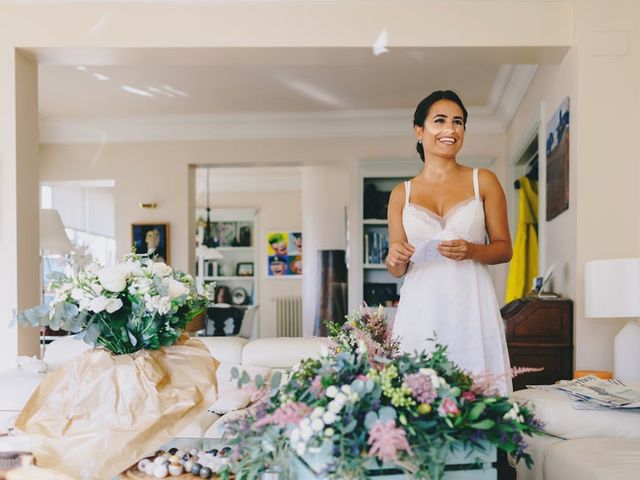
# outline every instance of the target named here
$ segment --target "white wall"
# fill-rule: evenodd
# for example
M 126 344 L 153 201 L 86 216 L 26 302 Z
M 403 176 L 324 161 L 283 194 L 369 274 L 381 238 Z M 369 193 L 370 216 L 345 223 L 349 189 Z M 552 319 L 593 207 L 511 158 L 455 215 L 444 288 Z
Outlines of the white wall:
M 320 276 L 318 256 L 320 250 L 345 250 L 345 209 L 348 204 L 352 180 L 349 174 L 349 165 L 344 162 L 329 165 L 304 167 L 302 180 L 303 234 L 304 247 L 303 266 L 304 275 L 303 290 L 303 331 L 306 337 L 313 334 L 318 304 L 320 284 Z
M 606 1 L 584 0 L 574 4 L 575 43 L 560 66 L 541 66 L 508 131 L 507 148 L 510 159 L 527 130 L 537 118 L 545 125 L 563 98 L 570 96 L 570 205 L 568 210 L 546 224 L 544 257 L 547 265 L 555 264 L 554 289 L 575 301 L 575 368 L 613 370 L 613 338 L 625 321 L 618 319 L 585 319 L 584 306 L 584 263 L 592 259 L 640 256 L 640 163 L 637 157 L 637 112 L 640 107 L 638 87 L 640 78 L 640 3 L 629 0 Z M 541 119 L 539 114 L 541 103 L 544 114 Z
M 33 225 L 37 214 L 37 177 L 18 183 L 16 173 L 19 168 L 31 169 L 32 178 L 38 171 L 16 150 L 17 130 L 24 129 L 25 148 L 36 148 L 37 113 L 19 101 L 18 85 L 25 90 L 24 99 L 36 100 L 35 65 L 27 81 L 15 72 L 16 48 L 38 47 L 42 61 L 58 61 L 63 57 L 68 64 L 132 61 L 125 53 L 103 50 L 110 48 L 239 47 L 369 47 L 384 27 L 389 33 L 389 46 L 474 47 L 472 61 L 517 58 L 527 55 L 533 60 L 552 57 L 571 41 L 573 8 L 570 2 L 496 2 L 492 1 L 418 2 L 410 0 L 379 3 L 374 9 L 367 2 L 263 3 L 164 4 L 153 6 L 153 22 L 148 21 L 150 12 L 148 4 L 108 4 L 75 2 L 64 6 L 39 4 L 0 6 L 0 71 L 7 73 L 0 78 L 1 129 L 0 142 L 2 177 L 2 209 L 0 246 L 8 257 L 16 260 L 2 273 L 0 305 L 5 319 L 19 304 L 15 283 L 18 276 L 25 275 L 25 293 L 31 291 L 36 269 L 28 257 L 33 255 L 35 244 L 29 242 L 24 258 L 19 251 L 22 224 Z M 363 158 L 393 158 L 410 152 L 406 138 L 374 138 L 364 142 L 339 139 L 291 142 L 286 152 L 274 146 L 279 142 L 220 142 L 214 145 L 204 141 L 185 150 L 184 144 L 120 145 L 42 148 L 41 179 L 70 177 L 116 179 L 116 237 L 120 254 L 128 250 L 130 223 L 138 221 L 170 221 L 172 225 L 173 263 L 180 268 L 190 265 L 192 225 L 188 195 L 191 180 L 188 164 L 284 162 L 340 161 Z M 141 212 L 136 205 L 139 201 L 159 203 L 159 209 Z M 54 53 L 46 47 L 69 47 Z M 17 187 L 26 198 L 17 199 Z M 21 121 L 16 123 L 16 104 Z M 163 177 L 154 177 L 159 170 Z M 539 33 L 544 24 L 544 36 Z

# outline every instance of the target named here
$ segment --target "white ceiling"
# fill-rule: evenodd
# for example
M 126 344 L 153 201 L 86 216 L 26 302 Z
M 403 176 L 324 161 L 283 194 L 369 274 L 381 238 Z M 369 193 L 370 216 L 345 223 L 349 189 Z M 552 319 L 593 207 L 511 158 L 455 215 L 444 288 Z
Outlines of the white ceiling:
M 68 142 L 181 140 L 256 137 L 361 136 L 405 134 L 416 104 L 432 90 L 450 88 L 459 92 L 470 112 L 470 131 L 504 131 L 535 71 L 535 66 L 504 64 L 513 55 L 509 51 L 488 55 L 468 49 L 395 48 L 381 55 L 374 55 L 371 48 L 221 48 L 217 49 L 175 49 L 165 52 L 152 50 L 87 52 L 80 49 L 57 54 L 64 62 L 55 62 L 50 52 L 39 52 L 39 100 L 41 120 L 41 142 L 46 143 Z M 71 60 L 93 58 L 92 64 L 76 64 Z
M 42 116 L 60 118 L 95 116 L 98 111 L 101 116 L 128 116 L 182 114 L 218 114 L 264 112 L 314 112 L 325 111 L 411 108 L 431 90 L 447 88 L 459 91 L 469 106 L 486 105 L 500 67 L 493 64 L 471 65 L 467 64 L 432 65 L 418 49 L 397 49 L 376 57 L 367 49 L 301 49 L 283 58 L 273 55 L 270 61 L 256 55 L 238 54 L 230 58 L 220 58 L 216 65 L 161 65 L 81 66 L 82 70 L 74 66 L 40 65 L 40 112 Z M 131 87 L 139 91 L 126 90 L 122 87 Z

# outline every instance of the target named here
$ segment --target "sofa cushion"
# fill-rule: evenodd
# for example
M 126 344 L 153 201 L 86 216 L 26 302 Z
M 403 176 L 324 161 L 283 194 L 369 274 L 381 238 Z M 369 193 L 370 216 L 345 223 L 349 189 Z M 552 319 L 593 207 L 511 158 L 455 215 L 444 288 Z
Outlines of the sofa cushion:
M 554 444 L 548 451 L 544 464 L 544 479 L 613 480 L 637 480 L 640 476 L 640 439 L 636 439 L 612 437 L 607 437 L 574 439 Z
M 213 439 L 219 439 L 223 437 L 225 424 L 226 422 L 234 420 L 239 419 L 244 416 L 250 414 L 255 414 L 255 404 L 247 408 L 230 412 L 224 415 L 214 422 L 208 430 L 204 433 L 204 438 Z
M 545 432 L 567 439 L 583 437 L 611 436 L 620 437 L 640 437 L 640 413 L 621 409 L 599 410 L 580 410 L 573 408 L 566 393 L 559 391 L 550 391 L 535 389 L 527 389 L 514 392 L 512 397 L 534 409 L 536 417 L 545 424 Z
M 92 348 L 91 346 L 75 336 L 66 336 L 58 338 L 46 346 L 43 359 L 49 367 L 50 371 L 67 363 Z
M 277 338 L 264 338 L 255 340 L 247 344 L 242 352 L 242 364 L 267 367 L 272 368 L 289 368 L 304 359 L 308 358 L 317 357 L 324 351 L 326 351 L 326 340 L 319 337 L 310 337 L 306 338 L 296 337 L 279 337 Z
M 219 415 L 206 410 L 196 417 L 192 423 L 176 436 L 176 438 L 202 438 L 207 430 L 219 419 Z
M 221 363 L 226 362 L 238 364 L 242 362 L 242 353 L 243 349 L 249 340 L 240 337 L 232 336 L 226 337 L 198 337 L 207 347 L 212 357 L 216 358 Z
M 0 384 L 1 388 L 0 401 L 0 411 L 21 411 L 24 406 L 41 381 L 46 377 L 47 373 L 36 373 L 27 371 L 20 368 L 14 368 L 0 372 Z
M 270 381 L 271 369 L 264 367 L 246 366 L 234 363 L 224 362 L 220 364 L 216 373 L 218 382 L 218 398 L 214 404 L 210 406 L 209 410 L 218 414 L 222 415 L 234 410 L 239 410 L 245 408 L 251 403 L 252 397 L 256 390 L 254 382 L 258 375 L 262 377 L 265 382 Z M 251 380 L 250 384 L 246 384 L 242 388 L 238 388 L 238 379 L 233 379 L 231 373 L 233 368 L 237 369 L 241 376 L 244 371 L 248 374 Z

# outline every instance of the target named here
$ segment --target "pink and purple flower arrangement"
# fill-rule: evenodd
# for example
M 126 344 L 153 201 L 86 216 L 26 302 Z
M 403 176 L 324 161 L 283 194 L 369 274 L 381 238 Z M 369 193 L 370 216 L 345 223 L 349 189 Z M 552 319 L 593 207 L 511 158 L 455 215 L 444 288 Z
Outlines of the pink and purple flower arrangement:
M 532 461 L 526 450 L 525 436 L 537 433 L 542 428 L 529 409 L 499 394 L 491 386 L 495 377 L 484 375 L 475 379 L 448 360 L 445 346 L 435 344 L 431 353 L 401 354 L 386 322 L 383 310 L 364 307 L 347 318 L 345 325 L 332 325 L 333 342 L 329 354 L 317 359 L 305 360 L 291 370 L 288 381 L 280 388 L 275 381 L 263 386 L 268 392 L 250 414 L 226 425 L 225 438 L 233 445 L 234 461 L 231 465 L 238 478 L 256 478 L 260 472 L 286 460 L 290 453 L 302 458 L 314 452 L 329 452 L 322 475 L 334 479 L 364 478 L 373 458 L 381 465 L 391 463 L 418 478 L 441 479 L 449 452 L 465 447 L 484 449 L 494 446 L 531 465 Z

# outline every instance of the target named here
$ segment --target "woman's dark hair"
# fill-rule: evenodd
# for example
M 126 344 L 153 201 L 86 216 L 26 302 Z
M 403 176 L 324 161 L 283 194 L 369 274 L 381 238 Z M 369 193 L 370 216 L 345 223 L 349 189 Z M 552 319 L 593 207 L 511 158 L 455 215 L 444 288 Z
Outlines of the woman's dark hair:
M 463 124 L 466 129 L 466 124 L 468 113 L 461 99 L 454 91 L 448 90 L 438 90 L 433 92 L 419 103 L 414 114 L 413 125 L 423 127 L 426 120 L 429 110 L 434 103 L 440 100 L 449 100 L 455 102 L 461 109 L 463 113 Z M 422 143 L 418 142 L 416 145 L 416 149 L 424 163 L 425 160 L 424 149 Z

